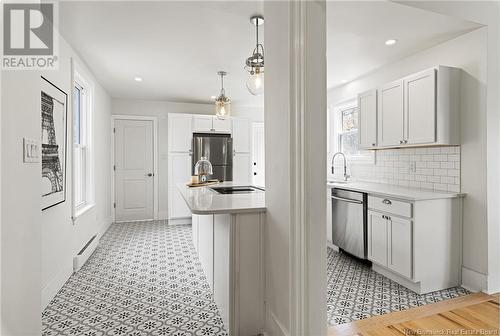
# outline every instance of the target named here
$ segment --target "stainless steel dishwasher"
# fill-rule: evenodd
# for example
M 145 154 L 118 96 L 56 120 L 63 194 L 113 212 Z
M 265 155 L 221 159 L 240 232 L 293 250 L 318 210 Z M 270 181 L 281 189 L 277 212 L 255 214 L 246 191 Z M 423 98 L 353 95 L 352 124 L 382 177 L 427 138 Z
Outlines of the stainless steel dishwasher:
M 341 189 L 333 188 L 331 196 L 332 208 L 332 243 L 348 253 L 361 259 L 367 259 L 367 196 L 365 193 L 357 192 Z

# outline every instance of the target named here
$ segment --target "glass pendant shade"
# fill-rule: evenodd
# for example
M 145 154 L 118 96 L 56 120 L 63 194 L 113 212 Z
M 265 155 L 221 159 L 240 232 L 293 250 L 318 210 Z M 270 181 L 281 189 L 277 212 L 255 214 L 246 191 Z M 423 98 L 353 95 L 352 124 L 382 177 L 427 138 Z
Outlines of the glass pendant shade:
M 216 116 L 220 119 L 224 119 L 230 115 L 230 98 L 225 95 L 224 84 L 224 77 L 228 74 L 224 71 L 219 71 L 218 74 L 221 78 L 221 91 L 219 95 L 215 100 L 215 112 Z
M 262 72 L 256 72 L 253 74 L 251 74 L 246 83 L 247 88 L 249 92 L 253 95 L 257 96 L 263 94 L 264 92 L 264 73 Z
M 216 100 L 215 105 L 215 112 L 217 117 L 223 119 L 229 116 L 231 111 L 231 106 L 230 101 L 226 96 L 225 99 L 220 100 Z

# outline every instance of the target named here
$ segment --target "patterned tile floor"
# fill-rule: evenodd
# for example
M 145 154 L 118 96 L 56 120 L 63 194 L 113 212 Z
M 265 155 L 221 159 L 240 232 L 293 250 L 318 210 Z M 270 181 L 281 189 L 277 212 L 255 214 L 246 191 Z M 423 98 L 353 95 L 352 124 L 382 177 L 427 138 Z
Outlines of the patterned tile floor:
M 42 314 L 43 336 L 62 335 L 94 336 L 115 335 L 137 336 L 150 335 L 198 335 L 202 336 L 217 335 L 227 335 L 196 253 L 191 243 L 191 226 L 168 226 L 164 221 L 136 223 L 113 224 L 102 238 L 97 249 L 84 266 L 70 278 Z
M 327 275 L 328 279 L 327 313 L 329 325 L 336 325 L 397 311 L 403 310 L 468 294 L 467 290 L 457 287 L 422 295 L 417 294 L 389 279 L 373 271 L 367 266 L 344 253 L 340 253 L 328 248 L 328 258 Z

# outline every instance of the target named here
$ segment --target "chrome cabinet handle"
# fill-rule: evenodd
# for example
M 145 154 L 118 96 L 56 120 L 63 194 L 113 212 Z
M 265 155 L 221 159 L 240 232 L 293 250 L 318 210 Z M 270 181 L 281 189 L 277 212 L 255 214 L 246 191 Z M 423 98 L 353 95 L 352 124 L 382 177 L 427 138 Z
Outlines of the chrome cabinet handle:
M 390 216 L 382 215 L 382 218 L 387 220 L 391 220 L 391 217 Z
M 372 146 L 375 146 L 377 144 L 373 143 L 372 142 Z
M 400 140 L 399 143 L 402 144 L 403 144 L 403 140 Z
M 151 177 L 155 174 L 152 173 L 147 173 L 146 176 Z
M 388 205 L 389 205 L 393 204 L 392 203 L 389 199 L 385 199 L 381 202 Z

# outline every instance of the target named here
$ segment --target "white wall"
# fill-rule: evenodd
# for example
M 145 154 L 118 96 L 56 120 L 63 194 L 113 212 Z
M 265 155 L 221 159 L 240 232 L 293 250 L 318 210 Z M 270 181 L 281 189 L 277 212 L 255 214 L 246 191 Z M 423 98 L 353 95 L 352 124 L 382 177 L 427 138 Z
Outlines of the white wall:
M 2 240 L 1 244 L 2 254 L 2 335 L 39 335 L 41 326 L 41 311 L 69 277 L 72 271 L 72 259 L 93 234 L 104 231 L 110 223 L 109 145 L 110 141 L 110 99 L 106 92 L 95 82 L 95 91 L 94 130 L 96 146 L 96 206 L 73 224 L 71 218 L 71 148 L 70 143 L 72 127 L 71 92 L 72 83 L 71 58 L 75 58 L 82 65 L 77 56 L 64 40 L 60 37 L 60 66 L 58 70 L 44 71 L 10 71 L 2 73 L 2 158 L 8 157 L 12 159 L 2 161 Z M 23 164 L 22 149 L 23 137 L 39 139 L 41 134 L 40 93 L 41 74 L 68 94 L 68 131 L 66 183 L 66 201 L 43 212 L 40 209 L 40 195 L 41 163 Z
M 487 66 L 488 70 L 487 83 L 487 98 L 486 109 L 487 127 L 486 131 L 487 137 L 487 166 L 488 236 L 488 271 L 487 288 L 488 292 L 493 293 L 500 291 L 500 206 L 500 177 L 498 173 L 500 169 L 500 66 L 500 3 L 496 1 L 483 1 L 479 2 L 473 1 L 410 1 L 404 0 L 402 4 L 436 12 L 487 25 Z
M 271 335 L 326 335 L 326 252 L 325 227 L 326 205 L 324 201 L 326 159 L 324 154 L 326 150 L 326 86 L 326 7 L 324 1 L 278 2 L 265 2 L 266 24 L 266 58 L 265 119 L 266 159 L 266 230 L 265 234 L 266 266 L 266 331 Z
M 481 28 L 414 55 L 392 64 L 387 65 L 359 79 L 340 87 L 329 91 L 329 104 L 336 104 L 344 100 L 355 97 L 357 93 L 370 89 L 412 73 L 437 65 L 445 65 L 457 67 L 463 69 L 461 83 L 461 188 L 467 195 L 464 201 L 464 219 L 463 264 L 466 274 L 471 271 L 477 276 L 485 279 L 488 271 L 487 199 L 486 166 L 487 157 L 486 152 L 487 144 L 486 127 L 487 123 L 486 104 L 487 58 L 487 28 Z M 477 288 L 475 284 L 466 282 L 468 276 L 464 277 L 465 285 L 478 289 L 486 289 L 485 287 Z
M 66 180 L 67 190 L 66 202 L 43 211 L 41 220 L 42 248 L 42 309 L 48 304 L 72 273 L 73 269 L 73 259 L 78 253 L 94 235 L 104 233 L 111 223 L 110 190 L 110 148 L 111 134 L 110 129 L 111 99 L 105 91 L 98 83 L 69 45 L 61 38 L 60 45 L 60 64 L 59 71 L 44 71 L 43 76 L 68 94 L 68 141 L 67 145 L 68 161 Z M 70 164 L 72 149 L 71 141 L 72 137 L 72 102 L 71 98 L 72 82 L 71 58 L 83 71 L 83 75 L 94 84 L 93 137 L 94 142 L 95 190 L 95 207 L 83 214 L 73 223 L 72 218 L 72 173 Z

